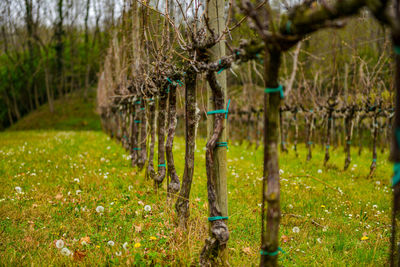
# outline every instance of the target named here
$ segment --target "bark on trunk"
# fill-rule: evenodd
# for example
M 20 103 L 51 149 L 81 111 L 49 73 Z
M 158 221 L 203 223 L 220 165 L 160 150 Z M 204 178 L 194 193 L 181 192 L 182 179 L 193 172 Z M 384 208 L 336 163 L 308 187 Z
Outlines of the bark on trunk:
M 174 162 L 173 151 L 173 144 L 176 128 L 177 123 L 176 108 L 176 91 L 177 87 L 172 85 L 169 93 L 168 102 L 168 108 L 169 106 L 168 115 L 168 132 L 166 144 L 166 152 L 168 168 L 167 173 L 167 177 L 169 177 L 170 181 L 167 188 L 168 197 L 175 195 L 179 192 L 180 186 L 179 176 L 177 175 Z
M 345 161 L 344 170 L 347 170 L 351 162 L 351 151 L 350 153 L 351 147 L 351 143 L 353 128 L 353 122 L 355 111 L 355 107 L 353 106 L 352 108 L 351 106 L 347 112 L 345 119 L 345 131 L 346 137 L 345 152 L 346 156 L 345 157 Z
M 143 99 L 143 97 L 138 106 L 139 110 L 138 110 L 140 122 L 139 127 L 139 139 L 138 146 L 141 150 L 138 150 L 138 159 L 137 164 L 139 169 L 142 170 L 145 165 L 147 157 L 146 143 L 147 139 L 147 123 L 146 116 L 145 103 Z
M 166 175 L 166 171 L 165 148 L 165 134 L 166 114 L 168 95 L 166 92 L 167 88 L 163 88 L 163 90 L 160 95 L 158 102 L 157 130 L 158 134 L 158 169 L 157 174 L 154 178 L 155 184 L 155 189 L 160 187 Z
M 210 128 L 208 132 L 210 136 L 206 146 L 206 160 L 207 188 L 209 207 L 210 235 L 206 240 L 200 256 L 200 264 L 203 266 L 213 266 L 220 265 L 224 266 L 228 265 L 227 260 L 227 243 L 229 239 L 229 233 L 227 225 L 224 220 L 228 216 L 227 211 L 227 203 L 223 203 L 227 200 L 226 195 L 226 183 L 221 185 L 221 176 L 226 175 L 226 154 L 227 144 L 225 147 L 226 137 L 223 135 L 225 114 L 223 113 L 218 113 L 209 116 L 214 116 L 209 124 Z M 218 83 L 215 72 L 207 72 L 207 78 L 211 91 L 211 97 L 213 104 L 208 106 L 214 110 L 224 110 L 225 95 L 223 87 Z M 217 155 L 222 153 L 222 155 Z
M 278 266 L 279 238 L 279 227 L 281 215 L 280 202 L 280 188 L 279 165 L 278 145 L 279 135 L 279 108 L 281 99 L 279 93 L 272 93 L 264 95 L 264 164 L 262 194 L 262 226 L 261 233 L 262 237 L 261 248 L 260 266 Z M 265 49 L 264 70 L 265 83 L 267 88 L 277 88 L 279 85 L 278 81 L 279 69 L 281 61 L 281 51 L 274 49 L 269 50 Z
M 194 169 L 195 144 L 196 138 L 196 125 L 198 122 L 198 116 L 196 112 L 197 105 L 196 100 L 196 82 L 197 74 L 193 69 L 189 69 L 186 71 L 185 84 L 185 155 L 185 160 L 184 173 L 183 173 L 181 189 L 177 200 L 175 206 L 177 212 L 178 226 L 186 229 L 187 220 L 189 216 L 189 199 L 193 175 Z
M 154 99 L 150 99 L 148 103 L 148 109 L 147 114 L 149 125 L 150 136 L 149 155 L 148 164 L 147 166 L 145 178 L 148 179 L 154 179 L 155 175 L 156 175 L 154 168 L 154 163 L 153 161 L 154 157 L 155 137 L 155 119 L 156 115 L 155 108 L 155 103 Z

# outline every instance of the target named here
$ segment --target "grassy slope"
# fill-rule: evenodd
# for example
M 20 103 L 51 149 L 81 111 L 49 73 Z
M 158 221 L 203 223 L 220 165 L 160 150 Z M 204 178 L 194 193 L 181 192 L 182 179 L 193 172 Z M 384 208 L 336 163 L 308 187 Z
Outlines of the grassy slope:
M 63 98 L 56 100 L 54 104 L 55 108 L 54 113 L 50 113 L 48 104 L 43 105 L 33 112 L 32 112 L 25 116 L 15 124 L 8 129 L 12 131 L 19 130 L 49 129 L 58 130 L 101 130 L 101 126 L 98 117 L 95 113 L 95 95 L 92 91 L 88 98 L 88 101 L 84 101 L 81 91 L 76 93 L 70 94 Z
M 151 263 L 185 265 L 196 263 L 207 232 L 207 212 L 206 181 L 204 163 L 204 140 L 199 140 L 197 147 L 193 188 L 191 196 L 191 213 L 188 233 L 175 229 L 173 222 L 175 210 L 166 201 L 165 187 L 155 195 L 151 181 L 145 181 L 142 174 L 131 168 L 126 152 L 118 144 L 101 132 L 91 131 L 68 132 L 58 131 L 27 131 L 0 133 L 0 247 L 0 261 L 7 265 L 70 265 L 73 260 L 63 256 L 54 245 L 54 240 L 63 239 L 70 250 L 85 250 L 87 255 L 83 260 L 86 265 L 103 265 L 107 263 Z M 301 149 L 298 160 L 292 153 L 282 157 L 282 206 L 281 247 L 287 254 L 281 254 L 280 261 L 285 266 L 381 266 L 387 264 L 387 255 L 389 247 L 389 234 L 390 188 L 389 184 L 390 164 L 386 161 L 387 155 L 379 155 L 376 175 L 371 180 L 366 179 L 371 157 L 367 151 L 360 157 L 354 156 L 352 165 L 357 165 L 346 172 L 340 170 L 344 160 L 342 150 L 335 151 L 328 169 L 322 168 L 323 154 L 318 146 L 311 162 L 305 162 L 305 148 Z M 258 264 L 260 236 L 260 197 L 262 169 L 262 151 L 231 144 L 228 152 L 229 162 L 229 195 L 230 261 L 233 266 L 249 266 Z M 184 143 L 183 139 L 176 138 L 175 155 L 178 173 L 183 174 Z M 91 242 L 85 247 L 77 241 L 88 236 Z M 95 210 L 98 205 L 104 206 L 105 212 L 101 217 Z M 308 173 L 330 186 L 326 186 L 316 179 L 300 176 Z M 25 194 L 17 194 L 14 189 L 19 185 Z M 129 243 L 128 252 L 121 247 L 124 241 Z M 151 205 L 151 212 L 144 211 L 144 205 Z M 116 242 L 112 248 L 106 244 L 109 240 Z M 299 234 L 292 231 L 293 227 L 299 227 Z M 361 241 L 363 234 L 368 236 L 368 240 Z M 134 243 L 140 243 L 141 247 L 135 248 Z M 80 182 L 74 182 L 74 178 L 79 178 Z M 122 256 L 116 256 L 121 250 Z

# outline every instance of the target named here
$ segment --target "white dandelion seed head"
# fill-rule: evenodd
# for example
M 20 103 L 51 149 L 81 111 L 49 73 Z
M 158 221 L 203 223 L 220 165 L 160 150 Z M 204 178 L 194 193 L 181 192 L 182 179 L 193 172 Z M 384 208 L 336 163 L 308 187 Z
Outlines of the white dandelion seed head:
M 295 226 L 297 227 L 293 227 L 292 232 L 295 233 L 299 233 L 300 230 L 299 227 Z
M 80 182 L 79 178 L 75 178 L 74 181 L 74 182 L 79 183 Z
M 376 209 L 379 207 L 375 204 L 374 206 L 373 204 L 373 208 Z
M 376 181 L 376 185 L 380 185 L 381 182 L 380 181 Z
M 56 246 L 59 250 L 60 249 L 64 247 L 64 241 L 62 240 L 57 240 L 56 242 Z
M 110 241 L 112 240 L 108 241 L 107 245 L 108 244 L 110 246 L 114 246 L 115 245 L 114 241 Z
M 146 205 L 144 208 L 144 210 L 148 212 L 151 211 L 151 206 L 150 205 Z
M 70 256 L 72 254 L 70 250 L 67 248 L 65 247 L 61 249 L 61 254 L 65 256 Z
M 127 250 L 128 248 L 128 242 L 125 242 L 123 245 L 124 250 Z
M 96 208 L 96 212 L 101 213 L 105 212 L 104 211 L 104 207 L 102 206 L 97 206 Z
M 16 185 L 15 189 L 17 193 L 21 193 L 22 191 L 21 187 L 17 186 Z
M 133 188 L 133 186 L 131 185 L 130 186 L 129 184 L 128 189 L 130 192 Z
M 322 170 L 320 169 L 319 168 L 317 172 L 320 174 L 322 173 Z
M 282 169 L 280 169 L 279 172 L 280 175 L 284 174 L 284 170 Z
M 289 204 L 288 207 L 289 209 L 293 209 L 293 205 L 291 204 Z
M 117 256 L 121 256 L 122 254 L 122 252 L 120 250 L 119 252 L 115 252 L 116 257 Z
M 76 189 L 76 195 L 80 195 L 82 191 L 78 189 L 77 191 Z

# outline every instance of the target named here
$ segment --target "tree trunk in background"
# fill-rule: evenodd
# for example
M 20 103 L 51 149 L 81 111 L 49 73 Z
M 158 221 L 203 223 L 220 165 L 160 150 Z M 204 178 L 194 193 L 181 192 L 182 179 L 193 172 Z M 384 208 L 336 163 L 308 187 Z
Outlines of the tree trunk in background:
M 371 164 L 370 169 L 369 177 L 371 177 L 373 174 L 376 168 L 377 152 L 377 147 L 376 149 L 377 144 L 378 132 L 378 112 L 376 109 L 374 112 L 372 126 L 373 130 L 372 134 L 373 140 L 373 146 L 372 151 L 373 159 Z
M 139 169 L 142 170 L 146 163 L 147 157 L 147 152 L 146 148 L 147 140 L 147 123 L 145 105 L 144 99 L 142 98 L 141 102 L 140 100 L 140 105 L 138 105 L 139 109 L 139 118 L 141 122 L 139 125 L 139 139 L 138 146 L 140 149 L 138 152 L 138 162 L 137 164 Z
M 194 69 L 186 69 L 185 84 L 185 147 L 185 160 L 184 173 L 183 173 L 181 189 L 175 206 L 177 212 L 178 226 L 182 228 L 186 228 L 187 220 L 189 216 L 189 200 L 194 168 L 196 136 L 196 126 L 198 122 L 198 115 L 196 112 L 197 105 L 196 100 L 196 81 L 197 75 Z
M 154 99 L 150 99 L 147 105 L 148 109 L 147 114 L 149 125 L 150 139 L 149 152 L 149 156 L 148 163 L 146 171 L 146 179 L 154 179 L 155 175 L 154 164 L 153 160 L 154 158 L 155 136 L 155 126 L 156 118 L 155 120 L 156 115 L 155 108 L 156 103 L 155 103 Z
M 63 22 L 63 0 L 58 0 L 57 5 L 57 12 L 58 18 L 57 22 L 55 26 L 55 32 L 54 34 L 55 42 L 56 62 L 56 75 L 57 75 L 55 80 L 59 95 L 59 98 L 63 96 L 64 85 L 63 64 L 63 60 L 64 44 L 63 39 L 64 35 Z
M 165 131 L 167 103 L 168 95 L 165 90 L 167 89 L 163 87 L 163 89 L 158 100 L 158 115 L 157 119 L 158 143 L 158 169 L 157 174 L 154 178 L 155 182 L 155 189 L 158 189 L 161 185 L 165 177 L 166 173 L 165 147 Z
M 261 249 L 260 266 L 278 266 L 279 238 L 279 227 L 281 215 L 280 202 L 280 188 L 279 165 L 278 145 L 279 139 L 279 121 L 280 93 L 264 94 L 264 163 L 262 193 L 262 216 L 261 243 Z M 279 85 L 278 81 L 279 75 L 279 69 L 281 62 L 281 51 L 273 48 L 270 50 L 266 48 L 264 62 L 264 77 L 266 88 L 277 88 Z
M 227 177 L 227 162 L 226 157 L 227 147 L 218 147 L 216 142 L 226 142 L 227 139 L 225 114 L 215 114 L 207 117 L 207 134 L 208 138 L 206 154 L 207 187 L 209 206 L 209 214 L 210 218 L 228 217 Z M 228 266 L 228 253 L 227 244 L 229 237 L 229 233 L 226 221 L 221 219 L 217 219 L 209 222 L 209 236 L 206 241 L 200 256 L 200 264 L 204 266 L 213 266 L 217 265 Z M 207 92 L 208 100 L 208 111 L 224 109 L 225 98 L 227 95 L 227 86 L 226 71 L 222 71 L 216 76 L 216 72 L 211 72 L 207 73 L 208 88 Z M 210 28 L 217 36 L 221 35 L 225 25 L 224 13 L 225 9 L 224 0 L 211 0 L 207 2 L 206 11 L 209 21 Z M 225 56 L 225 42 L 222 40 L 209 49 L 210 55 L 210 61 L 215 61 Z
M 345 119 L 345 132 L 346 136 L 345 151 L 346 156 L 345 157 L 345 161 L 344 170 L 347 170 L 351 162 L 351 151 L 350 153 L 351 147 L 351 142 L 353 130 L 353 122 L 355 111 L 355 107 L 353 106 L 348 109 Z
M 86 0 L 86 9 L 84 23 L 85 30 L 84 43 L 85 51 L 86 67 L 85 77 L 84 94 L 84 100 L 87 101 L 88 97 L 89 81 L 90 69 L 91 67 L 89 61 L 90 63 L 89 48 L 89 33 L 88 24 L 90 5 L 90 0 Z
M 167 188 L 168 193 L 168 197 L 174 196 L 179 192 L 180 186 L 179 176 L 177 175 L 174 162 L 173 151 L 173 144 L 176 128 L 177 123 L 176 112 L 176 93 L 177 87 L 172 85 L 169 93 L 168 104 L 168 129 L 166 145 L 167 167 L 168 165 L 167 173 L 167 177 L 169 177 L 170 181 Z

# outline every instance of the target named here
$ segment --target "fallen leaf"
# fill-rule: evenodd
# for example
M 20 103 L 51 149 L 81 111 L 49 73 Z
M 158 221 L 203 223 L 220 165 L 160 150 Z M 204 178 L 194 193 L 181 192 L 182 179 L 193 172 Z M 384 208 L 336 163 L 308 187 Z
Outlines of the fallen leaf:
M 142 226 L 140 225 L 134 225 L 135 229 L 136 232 L 139 233 L 142 231 Z
M 88 236 L 84 237 L 83 236 L 80 240 L 81 245 L 84 241 L 85 242 L 88 244 L 90 243 L 90 237 Z
M 55 199 L 59 200 L 62 199 L 63 195 L 59 193 L 59 195 L 58 193 L 55 197 Z
M 244 247 L 246 248 L 242 248 L 242 250 L 244 253 L 250 255 L 248 254 L 252 254 L 251 253 L 250 247 Z
M 73 258 L 75 261 L 79 261 L 83 260 L 86 255 L 86 253 L 82 251 L 75 250 L 74 255 L 73 253 Z
M 281 238 L 281 240 L 285 243 L 289 241 L 290 239 L 288 236 L 284 235 L 282 235 Z

